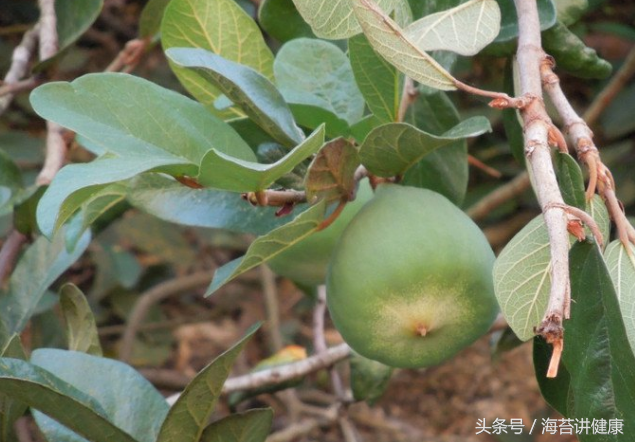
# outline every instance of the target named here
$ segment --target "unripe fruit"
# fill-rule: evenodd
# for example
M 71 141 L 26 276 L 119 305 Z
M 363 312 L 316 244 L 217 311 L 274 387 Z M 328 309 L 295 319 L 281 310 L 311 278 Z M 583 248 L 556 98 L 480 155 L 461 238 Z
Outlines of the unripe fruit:
M 409 368 L 432 366 L 448 359 L 486 333 L 497 316 L 498 306 L 494 296 L 492 270 L 495 257 L 484 235 L 472 220 L 444 197 L 430 190 L 386 184 L 379 187 L 375 197 L 358 213 L 345 230 L 333 254 L 327 277 L 327 296 L 329 311 L 336 327 L 350 346 L 361 355 L 394 367 Z
M 276 273 L 292 280 L 305 286 L 315 286 L 325 283 L 327 267 L 333 251 L 343 231 L 351 220 L 357 213 L 373 196 L 373 192 L 367 179 L 360 182 L 355 200 L 347 204 L 342 212 L 334 222 L 324 230 L 313 234 L 279 254 L 268 262 L 271 269 Z

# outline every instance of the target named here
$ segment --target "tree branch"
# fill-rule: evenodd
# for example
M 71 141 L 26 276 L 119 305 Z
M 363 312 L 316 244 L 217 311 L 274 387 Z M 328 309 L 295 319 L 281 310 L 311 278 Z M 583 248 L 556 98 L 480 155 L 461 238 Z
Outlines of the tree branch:
M 11 65 L 4 78 L 4 82 L 3 88 L 9 88 L 13 84 L 18 82 L 27 74 L 29 62 L 36 47 L 39 35 L 39 24 L 25 33 L 19 45 L 13 50 Z M 12 90 L 0 97 L 0 115 L 8 108 L 15 95 Z
M 134 343 L 138 329 L 145 318 L 151 306 L 171 296 L 200 287 L 210 282 L 210 271 L 202 271 L 193 274 L 161 283 L 140 295 L 128 318 L 127 325 L 122 338 L 119 354 L 119 358 L 125 362 L 129 361 L 132 355 Z
M 565 127 L 565 131 L 569 136 L 576 150 L 579 160 L 583 162 L 589 170 L 590 178 L 586 194 L 588 201 L 596 191 L 602 196 L 611 217 L 616 225 L 618 236 L 624 245 L 635 241 L 635 231 L 628 221 L 615 194 L 615 184 L 611 173 L 601 160 L 598 150 L 593 141 L 593 134 L 586 122 L 577 114 L 564 94 L 558 77 L 553 71 L 554 63 L 550 56 L 545 56 L 541 63 L 541 76 L 545 89 L 559 114 L 562 118 Z M 635 56 L 632 52 L 628 57 L 634 59 L 627 63 L 626 73 L 632 74 L 635 70 L 635 66 L 628 67 L 628 64 L 635 64 Z M 597 118 L 597 111 L 593 110 L 591 117 Z
M 541 323 L 536 332 L 540 334 L 550 343 L 554 345 L 554 351 L 548 376 L 555 378 L 560 355 L 556 350 L 561 349 L 564 334 L 563 321 L 569 317 L 570 304 L 569 251 L 569 244 L 567 226 L 567 216 L 562 207 L 564 203 L 556 178 L 551 158 L 549 138 L 553 125 L 546 111 L 542 97 L 542 89 L 540 67 L 544 54 L 541 44 L 540 25 L 536 0 L 514 0 L 516 5 L 519 27 L 517 58 L 519 67 L 521 94 L 531 100 L 520 110 L 523 121 L 525 153 L 528 161 L 531 177 L 549 234 L 551 258 L 551 286 L 548 307 Z

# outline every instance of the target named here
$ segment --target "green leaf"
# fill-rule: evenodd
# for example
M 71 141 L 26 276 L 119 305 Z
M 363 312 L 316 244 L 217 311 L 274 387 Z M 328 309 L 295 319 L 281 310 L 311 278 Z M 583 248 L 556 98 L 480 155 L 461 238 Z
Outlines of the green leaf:
M 543 217 L 539 215 L 523 228 L 507 245 L 499 255 L 495 263 L 493 272 L 495 293 L 502 311 L 508 323 L 520 340 L 527 341 L 534 336 L 534 328 L 540 324 L 547 306 L 551 284 L 550 269 L 551 271 L 549 240 L 548 233 Z M 600 198 L 596 196 L 586 211 L 595 219 L 601 231 L 605 231 L 607 227 L 605 211 L 599 208 L 603 205 Z M 570 243 L 576 240 L 570 235 Z
M 38 206 L 38 221 L 40 230 L 49 237 L 88 199 L 92 198 L 104 185 L 130 178 L 145 171 L 156 170 L 174 174 L 196 176 L 200 162 L 206 152 L 213 148 L 237 158 L 250 161 L 255 159 L 254 153 L 232 128 L 210 114 L 198 103 L 143 79 L 123 74 L 90 74 L 69 83 L 50 83 L 35 90 L 31 95 L 32 104 L 40 115 L 71 129 L 108 153 L 92 163 L 71 165 L 62 169 L 56 177 Z
M 387 177 L 403 175 L 408 169 L 417 163 L 425 156 L 435 150 L 457 140 L 478 135 L 492 130 L 488 120 L 483 117 L 473 117 L 460 123 L 441 136 L 436 136 L 425 132 L 407 123 L 389 123 L 378 127 L 370 132 L 359 149 L 361 163 L 373 174 L 383 177 Z
M 37 221 L 41 232 L 48 237 L 52 237 L 71 216 L 84 205 L 97 198 L 104 192 L 109 191 L 105 188 L 112 183 L 131 178 L 147 171 L 160 170 L 175 163 L 170 159 L 134 157 L 122 158 L 101 157 L 89 163 L 75 164 L 68 165 L 58 172 L 53 181 L 40 200 L 36 210 Z
M 95 356 L 79 352 L 54 349 L 39 349 L 33 352 L 31 359 L 32 364 L 56 376 L 62 383 L 87 394 L 99 405 L 100 414 L 123 434 L 129 435 L 126 439 L 106 438 L 104 434 L 98 439 L 93 436 L 89 440 L 135 440 L 139 442 L 155 442 L 160 426 L 169 408 L 163 396 L 137 371 L 128 365 L 112 359 Z M 42 409 L 48 416 L 38 413 L 33 413 L 38 425 L 48 440 L 66 440 L 70 432 L 64 425 L 81 434 L 77 429 L 60 420 L 56 415 L 49 414 L 47 410 Z M 72 418 L 76 428 L 81 422 L 79 417 L 60 404 L 60 409 L 66 411 Z
M 242 339 L 218 357 L 202 370 L 198 374 L 189 384 L 171 408 L 162 426 L 156 442 L 198 442 L 221 394 L 224 383 L 230 373 L 233 363 L 259 327 L 255 326 L 250 329 Z
M 339 47 L 331 43 L 315 39 L 302 38 L 285 43 L 277 54 L 274 64 L 274 73 L 279 90 L 287 102 L 317 106 L 330 111 L 350 123 L 354 123 L 361 118 L 364 112 L 364 99 L 357 86 L 349 60 Z
M 351 387 L 354 399 L 358 401 L 366 401 L 372 406 L 383 394 L 387 388 L 394 369 L 376 361 L 368 359 L 354 352 L 353 352 L 349 361 L 350 369 Z
M 203 156 L 212 148 L 237 158 L 250 161 L 255 159 L 252 150 L 228 125 L 211 115 L 199 104 L 181 95 L 138 77 L 115 73 L 88 74 L 70 83 L 60 82 L 50 83 L 39 87 L 30 96 L 32 105 L 39 115 L 74 131 L 109 153 L 122 157 L 140 157 L 170 160 L 176 164 L 198 164 Z M 198 169 L 189 167 L 194 173 Z
M 211 189 L 192 189 L 184 186 L 170 178 L 159 175 L 142 175 L 131 181 L 128 191 L 128 200 L 134 206 L 152 215 L 167 221 L 184 225 L 191 226 L 226 229 L 230 231 L 262 235 L 288 222 L 288 218 L 275 216 L 276 208 L 270 207 L 255 207 L 243 200 L 234 192 L 219 191 Z M 302 211 L 305 206 L 296 206 L 294 212 Z
M 91 251 L 91 258 L 96 267 L 94 279 L 88 296 L 92 301 L 97 302 L 104 298 L 111 290 L 119 286 L 130 289 L 137 284 L 142 274 L 143 270 L 135 255 L 124 249 L 113 240 L 111 242 L 107 230 L 105 237 L 98 238 Z
M 304 21 L 294 5 L 293 0 L 265 0 L 260 3 L 260 7 L 258 13 L 258 22 L 266 33 L 281 42 L 285 42 L 297 38 L 305 37 L 310 38 L 314 36 L 310 26 Z
M 255 240 L 251 245 L 244 256 L 229 262 L 216 270 L 212 281 L 205 295 L 209 296 L 222 286 L 236 277 L 254 267 L 267 261 L 315 232 L 323 220 L 326 206 L 325 201 L 321 201 L 296 217 L 293 221 L 282 226 Z
M 163 48 L 190 47 L 203 49 L 219 55 L 226 59 L 252 68 L 268 79 L 273 79 L 273 55 L 266 44 L 258 27 L 251 17 L 234 0 L 172 0 L 166 9 L 161 27 L 161 36 Z M 186 89 L 212 112 L 226 116 L 242 116 L 242 111 L 234 108 L 220 113 L 214 106 L 215 101 L 223 92 L 214 87 L 198 72 L 172 64 L 173 70 Z
M 406 185 L 431 189 L 445 196 L 457 205 L 461 205 L 466 193 L 469 175 L 468 164 L 467 144 L 465 140 L 458 140 L 436 151 L 431 152 L 415 165 L 409 169 L 402 181 Z M 460 117 L 452 102 L 444 92 L 436 92 L 431 94 L 420 93 L 418 98 L 409 108 L 404 121 L 411 124 L 424 131 L 438 136 L 460 123 Z
M 518 36 L 518 22 L 516 10 L 514 3 L 506 0 L 497 0 L 501 13 L 501 20 L 500 31 L 494 42 L 505 42 L 514 39 Z M 556 8 L 551 0 L 537 0 L 537 4 L 541 28 L 543 31 L 550 28 L 556 24 Z
M 224 418 L 209 425 L 203 433 L 200 439 L 201 442 L 264 442 L 268 435 L 272 424 L 273 414 L 273 410 L 269 409 L 257 409 L 249 410 L 243 413 L 234 414 Z
M 8 290 L 0 299 L 0 316 L 6 328 L 9 333 L 18 333 L 22 331 L 33 314 L 46 290 L 51 284 L 79 258 L 89 245 L 91 236 L 89 232 L 83 235 L 76 247 L 71 253 L 66 250 L 64 232 L 62 231 L 54 237 L 52 242 L 41 235 L 24 253 L 18 262 L 9 282 Z
M 90 28 L 101 12 L 103 5 L 103 0 L 85 0 L 79 3 L 74 0 L 55 0 L 56 25 L 58 36 L 58 47 L 60 52 L 80 38 L 80 36 Z
M 305 189 L 307 201 L 314 202 L 323 199 L 328 203 L 336 201 L 347 201 L 351 199 L 356 187 L 354 174 L 360 163 L 357 151 L 352 143 L 342 138 L 338 138 L 327 143 L 313 160 L 305 177 Z
M 144 6 L 139 19 L 139 36 L 142 38 L 152 38 L 159 33 L 165 10 L 170 0 L 149 0 Z
M 557 152 L 555 161 L 556 171 L 559 186 L 565 203 L 579 208 L 584 210 L 586 201 L 585 194 L 584 181 L 581 169 L 576 160 L 567 153 L 561 152 Z
M 26 411 L 28 406 L 23 403 L 3 394 L 0 394 L 0 442 L 13 442 L 18 440 L 15 435 L 14 424 Z M 18 334 L 13 334 L 5 345 L 0 354 L 0 358 L 11 358 L 25 360 L 26 355 Z
M 304 136 L 293 120 L 292 114 L 280 93 L 270 81 L 258 72 L 248 67 L 236 63 L 202 49 L 174 48 L 166 51 L 168 58 L 177 65 L 188 68 L 197 73 L 208 83 L 220 89 L 228 98 L 241 107 L 244 112 L 276 140 L 287 146 L 295 146 L 303 141 Z
M 263 190 L 292 170 L 300 163 L 317 152 L 324 143 L 324 124 L 299 145 L 287 153 L 284 157 L 272 164 L 263 164 L 238 160 L 213 149 L 205 155 L 201 163 L 201 171 L 197 179 L 202 185 L 218 189 L 239 192 L 254 192 Z
M 361 34 L 350 39 L 348 46 L 352 69 L 358 86 L 371 112 L 383 123 L 394 122 L 398 120 L 399 110 L 403 86 L 403 75 L 399 73 L 397 69 L 376 53 L 365 36 Z
M 578 21 L 589 8 L 588 0 L 554 0 L 556 8 L 558 21 L 559 21 L 568 26 Z
M 595 244 L 579 243 L 572 248 L 570 257 L 572 302 L 571 307 L 571 319 L 566 323 L 564 340 L 565 344 L 562 360 L 571 377 L 570 387 L 573 391 L 574 399 L 572 406 L 569 406 L 567 416 L 572 418 L 623 419 L 625 423 L 632 422 L 635 415 L 635 357 L 630 348 L 615 291 L 600 251 Z M 625 434 L 599 437 L 581 435 L 580 442 L 595 441 L 625 442 L 632 439 L 632 435 L 625 431 Z
M 589 47 L 563 24 L 559 22 L 557 24 L 542 34 L 543 48 L 547 53 L 555 58 L 558 67 L 580 78 L 597 78 L 602 79 L 608 77 L 612 71 L 612 65 L 607 61 L 599 57 L 596 51 Z
M 631 347 L 635 353 L 635 247 L 631 244 L 628 245 L 630 251 L 618 240 L 609 243 L 604 256 L 615 290 L 622 314 L 623 320 Z
M 358 22 L 353 12 L 352 2 L 349 0 L 293 0 L 299 12 L 303 18 L 311 27 L 317 37 L 334 40 L 348 38 L 362 32 L 362 28 Z M 395 7 L 401 0 L 378 0 L 378 6 L 388 13 L 392 12 Z
M 17 165 L 8 154 L 1 150 L 0 151 L 0 186 L 7 188 L 13 193 L 23 187 L 23 182 L 22 175 L 18 166 Z
M 404 31 L 375 3 L 371 0 L 357 0 L 352 3 L 355 14 L 373 48 L 383 57 L 406 75 L 422 84 L 441 90 L 455 90 L 454 78 L 426 52 L 418 47 L 404 35 Z
M 96 399 L 79 390 L 69 383 L 55 376 L 41 367 L 17 359 L 3 358 L 0 362 L 0 392 L 19 400 L 44 413 L 92 442 L 138 442 L 131 436 L 115 425 L 109 420 L 105 411 Z M 84 378 L 75 372 L 74 378 Z
M 340 136 L 348 137 L 351 133 L 351 129 L 347 121 L 343 120 L 333 113 L 323 108 L 315 106 L 302 104 L 290 104 L 289 106 L 297 124 L 302 127 L 313 131 L 321 125 L 325 124 L 325 133 L 328 138 L 336 138 Z
M 60 302 L 63 314 L 66 324 L 67 337 L 69 350 L 78 351 L 97 356 L 102 356 L 103 354 L 98 335 L 95 319 L 85 296 L 80 289 L 73 284 L 68 283 L 64 285 L 60 290 Z
M 127 187 L 122 183 L 118 182 L 101 188 L 101 186 L 95 189 L 87 199 L 83 201 L 77 212 L 70 217 L 75 221 L 70 223 L 66 231 L 67 248 L 72 249 L 83 233 L 99 219 L 104 215 L 121 210 L 122 204 L 125 200 L 127 192 Z M 60 213 L 60 218 L 66 218 L 66 214 Z M 63 206 L 64 209 L 68 210 L 69 206 Z
M 496 38 L 500 29 L 501 14 L 498 4 L 495 0 L 470 0 L 460 5 L 448 10 L 429 15 L 409 25 L 404 31 L 405 38 L 409 40 L 422 51 L 443 50 L 448 50 L 459 54 L 468 56 L 476 54 Z

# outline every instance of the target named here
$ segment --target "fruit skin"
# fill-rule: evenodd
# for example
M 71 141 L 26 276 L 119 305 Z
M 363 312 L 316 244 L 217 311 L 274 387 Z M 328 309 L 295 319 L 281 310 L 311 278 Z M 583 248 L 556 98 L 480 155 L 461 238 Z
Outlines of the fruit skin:
M 349 202 L 336 220 L 327 228 L 311 235 L 300 242 L 287 249 L 268 262 L 271 269 L 277 274 L 288 278 L 304 286 L 311 287 L 325 283 L 327 267 L 333 251 L 342 233 L 351 220 L 357 213 L 373 196 L 373 192 L 367 179 L 360 182 L 355 200 Z
M 484 235 L 471 219 L 444 197 L 430 190 L 386 184 L 379 187 L 375 197 L 355 216 L 342 235 L 329 266 L 327 281 L 327 302 L 333 322 L 347 343 L 359 354 L 393 367 L 414 368 L 436 365 L 448 359 L 486 333 L 497 316 L 498 306 L 494 294 L 492 272 L 495 257 Z

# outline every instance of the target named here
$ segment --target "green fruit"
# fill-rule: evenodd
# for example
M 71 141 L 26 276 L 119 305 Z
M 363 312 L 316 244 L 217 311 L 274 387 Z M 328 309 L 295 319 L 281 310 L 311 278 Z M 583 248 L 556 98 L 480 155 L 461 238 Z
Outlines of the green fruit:
M 337 219 L 327 228 L 308 237 L 284 251 L 268 262 L 271 269 L 278 274 L 305 286 L 315 286 L 325 283 L 327 267 L 332 254 L 333 250 L 346 226 L 362 207 L 367 202 L 372 198 L 373 192 L 367 179 L 360 182 L 355 200 L 347 204 Z
M 486 333 L 497 316 L 498 308 L 494 295 L 492 272 L 495 257 L 485 237 L 471 219 L 444 197 L 429 190 L 388 184 L 380 186 L 375 196 L 354 218 L 344 232 L 330 262 L 327 280 L 328 307 L 335 325 L 347 343 L 359 354 L 387 365 L 404 368 L 424 367 L 441 363 Z

